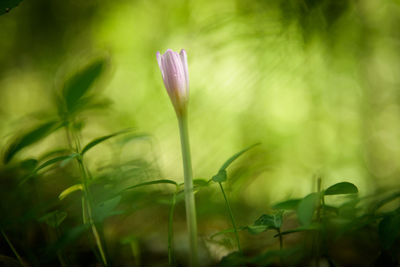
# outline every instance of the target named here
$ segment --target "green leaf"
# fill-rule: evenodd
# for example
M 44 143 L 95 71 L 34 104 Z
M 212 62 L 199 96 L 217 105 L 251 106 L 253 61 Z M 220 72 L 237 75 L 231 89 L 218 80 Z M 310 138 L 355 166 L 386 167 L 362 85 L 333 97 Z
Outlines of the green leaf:
M 399 237 L 400 235 L 400 214 L 398 213 L 394 213 L 396 214 L 391 214 L 383 218 L 379 224 L 378 231 L 380 239 L 385 249 L 389 249 Z
M 35 169 L 34 172 L 37 172 L 42 169 L 53 164 L 60 162 L 63 166 L 72 159 L 80 155 L 76 153 L 73 153 L 73 154 L 56 157 L 45 162 Z
M 219 231 L 211 235 L 210 238 L 211 240 L 215 238 L 217 236 L 224 234 L 230 233 L 234 233 L 236 231 L 232 228 L 228 229 L 227 229 Z M 241 227 L 237 229 L 238 231 L 245 230 L 249 227 Z
M 261 215 L 254 223 L 254 225 L 258 226 L 259 225 L 267 226 L 270 229 L 277 229 L 281 228 L 283 220 L 283 212 L 279 212 L 277 213 L 272 215 L 266 214 Z
M 39 141 L 44 138 L 57 129 L 62 125 L 56 121 L 50 121 L 39 125 L 35 127 L 31 130 L 23 134 L 15 139 L 8 147 L 4 155 L 3 160 L 4 163 L 8 163 L 15 155 L 16 153 L 25 148 Z
M 39 161 L 41 161 L 45 160 L 49 158 L 51 158 L 57 155 L 65 155 L 70 152 L 70 150 L 63 148 L 58 148 L 44 153 L 44 154 L 39 157 Z
M 106 65 L 105 59 L 99 59 L 84 67 L 83 69 L 76 73 L 66 81 L 63 87 L 62 93 L 65 103 L 67 111 L 70 113 L 76 110 L 76 108 L 82 104 L 83 97 L 88 93 L 94 83 L 100 76 L 104 70 Z
M 118 139 L 117 143 L 122 146 L 123 146 L 132 141 L 143 140 L 151 140 L 152 135 L 145 133 L 135 133 L 133 134 L 128 134 Z
M 50 226 L 54 228 L 58 227 L 65 219 L 67 217 L 67 213 L 62 211 L 55 211 L 48 213 L 37 220 L 40 222 L 44 222 Z
M 63 167 L 71 160 L 76 157 L 81 155 L 74 153 L 70 155 L 61 156 L 51 159 L 45 162 L 39 166 L 32 170 L 30 174 L 22 179 L 20 183 L 20 185 L 24 184 L 26 182 L 31 178 L 34 177 L 37 172 L 46 167 L 61 161 L 60 166 Z
M 280 210 L 296 210 L 301 200 L 302 199 L 291 199 L 281 202 L 278 203 L 272 206 L 273 209 Z
M 353 194 L 358 193 L 358 189 L 354 184 L 347 182 L 341 182 L 331 186 L 324 191 L 324 195 L 330 195 L 349 194 Z
M 372 210 L 376 210 L 388 203 L 400 197 L 400 192 L 395 192 L 387 196 L 379 201 L 378 201 L 375 203 L 373 203 Z
M 283 212 L 278 212 L 278 213 L 270 215 L 268 214 L 264 214 L 259 217 L 254 223 L 253 225 L 247 227 L 248 232 L 252 234 L 257 234 L 273 229 L 280 229 L 282 225 L 283 219 Z
M 131 129 L 128 129 L 112 134 L 97 138 L 88 143 L 82 150 L 81 153 L 82 156 L 89 150 L 95 146 L 111 138 L 127 132 L 131 131 Z
M 315 209 L 316 209 L 318 202 L 319 198 L 319 194 L 317 193 L 311 193 L 301 200 L 297 208 L 297 214 L 299 221 L 301 225 L 307 225 L 311 224 Z
M 121 199 L 120 195 L 113 198 L 107 200 L 100 203 L 96 206 L 95 207 L 93 211 L 94 215 L 93 217 L 94 217 L 95 222 L 101 222 L 106 218 L 110 216 L 119 214 L 123 211 L 115 211 L 115 209 L 118 205 Z
M 178 186 L 178 184 L 174 181 L 166 179 L 162 179 L 160 180 L 156 180 L 142 183 L 132 186 L 125 188 L 124 190 L 134 189 L 135 188 L 148 185 L 161 184 L 172 184 L 176 186 Z
M 244 149 L 241 151 L 235 154 L 226 161 L 220 168 L 217 174 L 213 176 L 211 180 L 215 182 L 219 182 L 219 183 L 223 182 L 227 180 L 227 175 L 226 168 L 235 160 L 244 153 L 246 152 L 255 146 L 259 145 L 259 143 L 257 143 Z
M 194 186 L 197 187 L 204 187 L 209 185 L 209 182 L 207 180 L 203 179 L 194 179 L 193 182 Z
M 268 226 L 264 225 L 250 225 L 252 226 L 247 226 L 246 228 L 250 234 L 259 234 L 266 231 L 270 229 Z
M 0 3 L 0 15 L 2 15 L 9 12 L 12 9 L 18 6 L 22 0 L 1 0 Z
M 223 182 L 227 180 L 227 173 L 225 169 L 221 169 L 223 170 L 219 170 L 219 171 L 216 175 L 212 177 L 212 181 L 217 182 Z
M 83 185 L 81 184 L 76 184 L 72 186 L 71 186 L 66 189 L 59 195 L 59 199 L 62 200 L 67 196 L 72 193 L 79 190 L 82 191 L 83 191 Z
M 28 159 L 21 161 L 19 165 L 20 165 L 20 168 L 26 170 L 26 171 L 30 171 L 34 170 L 38 163 L 38 160 L 34 159 Z
M 261 143 L 256 143 L 258 144 L 254 144 L 250 146 L 235 154 L 231 157 L 221 166 L 220 170 L 224 170 L 235 160 L 243 154 L 252 148 L 260 144 Z

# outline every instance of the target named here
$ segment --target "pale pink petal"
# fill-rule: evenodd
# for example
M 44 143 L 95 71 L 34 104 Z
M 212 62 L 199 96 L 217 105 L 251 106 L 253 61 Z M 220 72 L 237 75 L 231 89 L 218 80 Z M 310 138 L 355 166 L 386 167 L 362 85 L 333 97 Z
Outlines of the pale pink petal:
M 180 52 L 180 57 L 185 76 L 185 81 L 186 89 L 188 92 L 189 88 L 189 77 L 188 70 L 187 55 L 185 50 L 183 48 Z
M 156 54 L 156 55 L 159 67 L 161 71 L 162 75 L 163 78 L 164 76 L 164 72 L 162 66 L 162 56 L 158 50 Z
M 169 49 L 162 55 L 157 51 L 157 59 L 160 69 L 162 73 L 163 81 L 166 88 L 169 96 L 177 112 L 185 106 L 188 99 L 188 89 L 189 85 L 188 72 L 187 56 L 185 50 L 181 50 L 179 54 L 170 49 Z
M 163 66 L 165 77 L 168 84 L 169 89 L 175 90 L 179 92 L 180 94 L 186 89 L 184 88 L 186 85 L 185 80 L 185 76 L 183 68 L 178 53 L 175 52 L 169 49 L 164 55 Z

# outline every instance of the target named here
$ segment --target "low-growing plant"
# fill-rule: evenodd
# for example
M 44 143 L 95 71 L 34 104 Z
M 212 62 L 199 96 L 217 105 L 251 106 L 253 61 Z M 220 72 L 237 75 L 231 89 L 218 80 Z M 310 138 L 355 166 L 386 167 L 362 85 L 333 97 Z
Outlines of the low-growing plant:
M 90 155 L 100 146 L 115 141 L 115 146 L 123 147 L 132 141 L 151 141 L 151 136 L 128 129 L 101 136 L 84 143 L 84 129 L 92 110 L 99 107 L 105 108 L 105 101 L 95 89 L 108 66 L 108 61 L 103 58 L 96 59 L 68 77 L 57 90 L 55 104 L 57 109 L 47 117 L 13 136 L 4 150 L 1 176 L 4 186 L 0 187 L 2 197 L 0 231 L 7 252 L 0 256 L 0 263 L 6 266 L 70 266 L 85 265 L 120 266 L 121 262 L 143 266 L 208 266 L 397 266 L 400 261 L 400 191 L 392 189 L 367 195 L 354 184 L 345 180 L 323 188 L 322 178 L 317 179 L 316 190 L 302 197 L 290 198 L 274 204 L 266 203 L 260 214 L 228 193 L 233 177 L 234 162 L 238 166 L 246 153 L 250 154 L 262 145 L 256 144 L 245 148 L 227 159 L 210 179 L 193 178 L 189 143 L 188 120 L 188 74 L 186 52 L 178 54 L 170 50 L 158 58 L 165 85 L 176 112 L 180 133 L 184 175 L 183 183 L 174 178 L 165 178 L 154 164 L 145 158 L 114 158 L 95 169 L 90 163 Z M 227 219 L 221 216 L 232 227 L 211 232 L 203 227 L 213 215 L 207 209 L 216 209 L 215 218 L 227 211 Z M 158 259 L 155 252 L 144 243 L 150 232 L 156 232 L 158 238 L 165 232 L 166 240 L 157 239 L 165 250 Z M 39 153 L 31 148 L 37 147 L 51 137 L 58 140 L 53 147 Z M 160 216 L 164 223 L 148 230 L 149 218 Z M 213 246 L 224 247 L 224 253 L 210 260 Z M 119 259 L 120 250 L 129 249 L 129 258 Z M 180 242 L 182 234 L 188 237 L 189 242 Z M 187 232 L 181 229 L 182 222 L 187 222 Z M 195 195 L 200 204 L 197 210 L 194 203 Z M 201 231 L 197 230 L 197 214 Z M 239 215 L 241 224 L 235 220 Z

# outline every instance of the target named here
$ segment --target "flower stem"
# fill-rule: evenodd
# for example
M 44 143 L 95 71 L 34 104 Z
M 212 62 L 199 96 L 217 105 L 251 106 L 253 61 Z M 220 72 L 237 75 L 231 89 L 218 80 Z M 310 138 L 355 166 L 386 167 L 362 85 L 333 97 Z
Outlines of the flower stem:
M 219 183 L 222 193 L 224 197 L 225 202 L 228 209 L 232 225 L 233 226 L 236 239 L 238 248 L 239 253 L 240 252 L 242 252 L 240 244 L 240 242 L 237 227 L 234 219 L 232 210 L 226 195 L 221 182 L 219 182 Z
M 190 253 L 190 265 L 193 267 L 198 267 L 197 228 L 196 213 L 194 193 L 193 189 L 192 170 L 190 151 L 189 135 L 188 130 L 187 116 L 186 112 L 182 112 L 178 117 L 181 145 L 183 162 L 184 174 L 184 188 L 185 196 L 186 216 L 188 229 L 189 233 Z
M 176 192 L 174 192 L 172 199 L 169 215 L 168 224 L 168 266 L 170 267 L 175 266 L 174 248 L 173 245 L 173 221 L 174 211 L 176 203 L 176 197 L 178 190 L 178 186 Z

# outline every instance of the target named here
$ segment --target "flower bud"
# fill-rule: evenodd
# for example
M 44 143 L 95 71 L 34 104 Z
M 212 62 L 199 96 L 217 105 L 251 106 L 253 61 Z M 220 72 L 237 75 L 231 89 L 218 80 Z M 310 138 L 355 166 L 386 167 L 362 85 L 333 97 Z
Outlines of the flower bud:
M 176 112 L 178 115 L 182 115 L 183 112 L 185 112 L 188 100 L 189 94 L 189 87 L 188 68 L 186 51 L 182 49 L 179 54 L 175 52 L 169 49 L 162 55 L 157 51 L 157 59 L 162 75 L 163 81 Z

